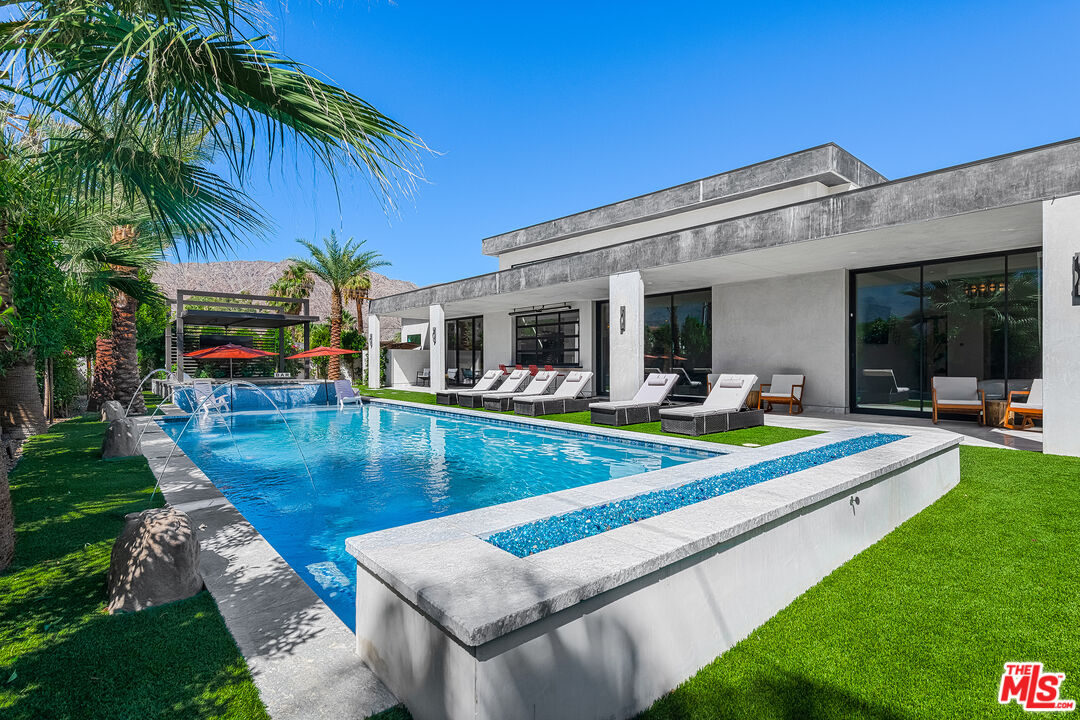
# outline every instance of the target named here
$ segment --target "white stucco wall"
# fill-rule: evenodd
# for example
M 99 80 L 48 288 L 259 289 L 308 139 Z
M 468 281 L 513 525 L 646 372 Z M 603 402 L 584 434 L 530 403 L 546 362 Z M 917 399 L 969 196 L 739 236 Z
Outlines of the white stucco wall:
M 533 247 L 506 252 L 499 256 L 499 270 L 506 269 L 514 265 L 602 247 L 718 221 L 750 213 L 808 200 L 849 189 L 851 185 L 845 184 L 832 187 L 814 181 L 803 184 L 724 203 L 677 213 L 667 216 L 585 234 Z
M 415 385 L 417 373 L 429 365 L 429 356 L 426 350 L 414 349 L 416 350 L 388 350 L 387 373 L 387 382 L 390 387 L 409 385 Z
M 1080 195 L 1043 202 L 1043 326 L 1044 424 L 1043 439 L 1045 453 L 1080 456 L 1080 342 L 1080 306 L 1072 304 L 1072 258 L 1080 249 Z
M 511 365 L 513 361 L 513 318 L 505 312 L 486 313 L 483 317 L 483 343 L 484 369 L 496 369 L 500 364 Z
M 847 408 L 847 358 L 848 346 L 847 273 L 842 270 L 791 276 L 741 283 L 713 286 L 713 372 L 754 373 L 765 383 L 776 373 L 798 373 L 806 375 L 805 405 L 819 411 L 845 412 Z
M 430 384 L 431 389 L 436 392 L 445 390 L 446 384 L 446 358 L 445 351 L 446 343 L 445 312 L 442 305 L 432 305 L 429 309 L 429 324 L 427 333 L 429 364 L 431 373 Z
M 425 321 L 424 322 L 408 320 L 403 320 L 402 323 L 400 341 L 407 342 L 410 335 L 420 335 L 421 341 L 420 348 L 425 350 L 428 346 L 428 331 L 429 323 Z

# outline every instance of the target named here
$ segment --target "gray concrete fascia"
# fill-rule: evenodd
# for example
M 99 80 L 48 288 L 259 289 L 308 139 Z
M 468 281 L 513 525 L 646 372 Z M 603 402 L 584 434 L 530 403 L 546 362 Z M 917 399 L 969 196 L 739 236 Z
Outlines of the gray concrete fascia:
M 850 182 L 860 186 L 885 182 L 886 178 L 836 144 L 829 143 L 719 174 L 486 238 L 482 242 L 482 253 L 491 255 L 557 241 L 583 234 L 644 221 L 694 209 L 731 201 L 814 181 L 833 186 Z
M 1080 194 L 1080 137 L 1061 142 L 853 190 L 825 197 L 637 240 L 372 300 L 372 314 L 397 312 L 438 303 L 448 303 L 602 277 L 621 272 L 665 266 L 861 232 L 865 232 Z

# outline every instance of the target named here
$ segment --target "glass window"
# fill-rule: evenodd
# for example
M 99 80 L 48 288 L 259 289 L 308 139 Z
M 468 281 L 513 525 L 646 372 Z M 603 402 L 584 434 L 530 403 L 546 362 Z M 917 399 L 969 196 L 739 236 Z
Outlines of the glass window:
M 473 385 L 482 373 L 483 363 L 483 319 L 480 315 L 475 317 L 459 318 L 446 321 L 447 347 L 447 370 L 456 369 L 457 371 L 450 380 L 458 384 Z
M 515 364 L 526 365 L 580 366 L 579 345 L 579 311 L 567 311 L 516 316 L 515 355 Z
M 1024 389 L 1041 374 L 1041 253 L 1026 252 L 853 273 L 854 400 L 856 408 L 894 412 L 930 412 L 933 376 L 975 376 L 988 399 L 1004 400 L 1009 389 Z

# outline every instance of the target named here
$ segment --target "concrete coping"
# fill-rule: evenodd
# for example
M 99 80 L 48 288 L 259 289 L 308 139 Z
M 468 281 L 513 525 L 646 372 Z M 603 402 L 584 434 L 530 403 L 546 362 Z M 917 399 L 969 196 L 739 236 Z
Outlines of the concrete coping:
M 519 559 L 483 539 L 496 532 L 558 514 L 670 487 L 877 431 L 874 425 L 856 429 L 839 430 L 759 448 L 748 449 L 643 474 L 606 481 L 349 538 L 345 546 L 363 568 L 466 647 L 477 648 L 542 619 L 754 531 L 764 525 L 960 445 L 961 436 L 916 430 L 895 442 L 733 492 Z

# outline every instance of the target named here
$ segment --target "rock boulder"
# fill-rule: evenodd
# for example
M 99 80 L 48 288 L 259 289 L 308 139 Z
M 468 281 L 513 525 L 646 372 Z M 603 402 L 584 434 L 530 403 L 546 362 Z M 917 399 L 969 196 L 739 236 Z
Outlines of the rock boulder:
M 126 413 L 124 408 L 119 401 L 113 400 L 109 400 L 103 404 L 101 412 L 101 422 L 111 422 L 115 420 L 126 418 Z
M 138 454 L 138 434 L 133 420 L 125 418 L 119 418 L 111 421 L 105 435 L 102 448 L 102 457 L 106 459 L 115 458 L 130 457 Z
M 170 506 L 166 506 L 127 515 L 125 526 L 113 548 L 107 582 L 109 598 L 108 613 L 135 611 L 191 597 L 202 589 L 203 582 L 198 572 L 199 550 L 194 527 L 188 515 Z

